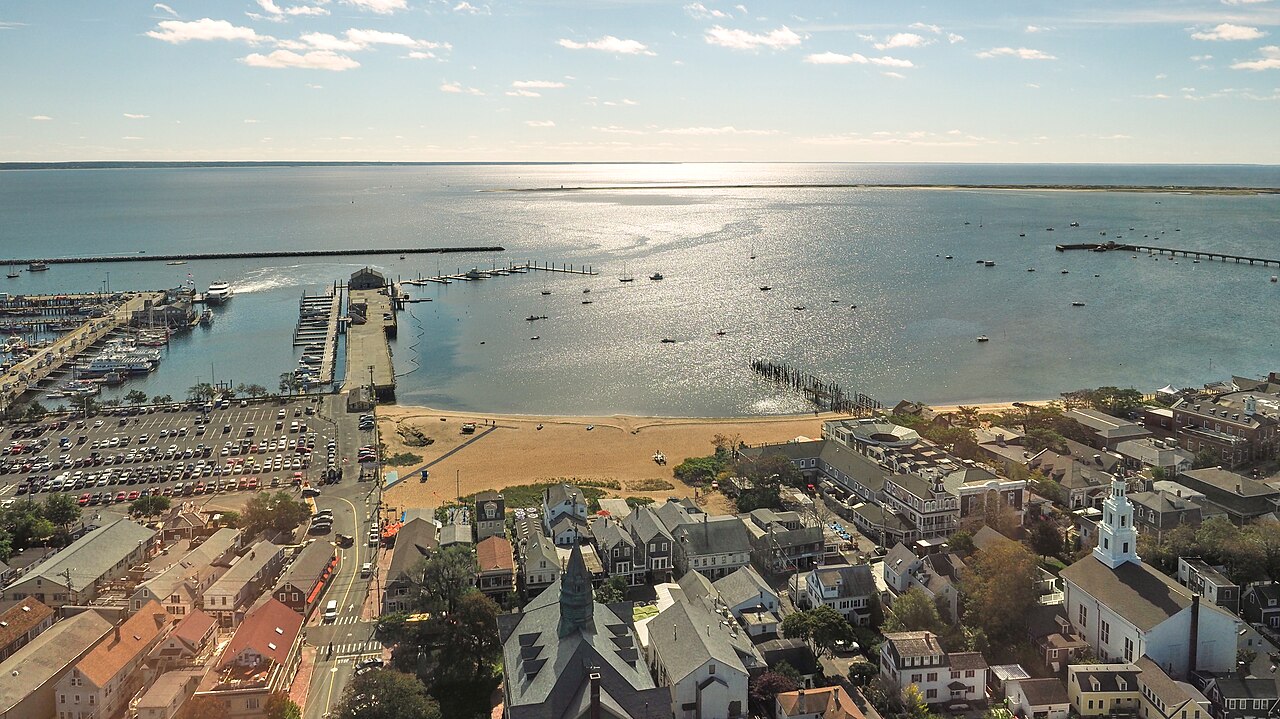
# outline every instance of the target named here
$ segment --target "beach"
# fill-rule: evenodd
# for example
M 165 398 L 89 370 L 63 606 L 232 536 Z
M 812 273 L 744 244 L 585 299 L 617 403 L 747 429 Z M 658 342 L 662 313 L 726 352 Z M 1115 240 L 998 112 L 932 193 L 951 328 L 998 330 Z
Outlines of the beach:
M 380 438 L 388 458 L 404 452 L 420 456 L 422 460 L 403 466 L 386 468 L 405 478 L 384 493 L 389 507 L 435 507 L 461 496 L 518 485 L 563 481 L 617 483 L 619 489 L 608 489 L 609 496 L 643 496 L 659 500 L 669 497 L 694 496 L 694 489 L 674 479 L 672 469 L 689 457 L 710 455 L 714 450 L 713 439 L 719 435 L 751 445 L 785 442 L 799 438 L 820 439 L 822 422 L 848 416 L 832 414 L 715 418 L 612 416 L 549 416 L 473 413 L 422 407 L 392 405 L 378 408 Z M 426 446 L 412 446 L 406 442 L 405 430 L 417 430 L 432 443 Z M 710 510 L 733 511 L 724 497 L 718 494 L 706 498 Z M 1012 402 L 968 405 L 987 413 L 1012 408 Z M 425 465 L 431 474 L 425 483 L 409 475 Z M 474 434 L 462 434 L 463 423 L 476 423 Z M 958 406 L 930 408 L 937 412 L 955 412 Z M 665 457 L 666 465 L 656 463 L 653 456 L 660 451 Z M 651 489 L 664 480 L 670 488 Z

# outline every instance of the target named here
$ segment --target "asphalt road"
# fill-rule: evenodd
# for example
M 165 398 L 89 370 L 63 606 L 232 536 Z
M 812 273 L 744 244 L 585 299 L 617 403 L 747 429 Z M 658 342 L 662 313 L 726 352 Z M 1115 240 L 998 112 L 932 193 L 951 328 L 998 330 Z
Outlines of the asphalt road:
M 337 575 L 319 601 L 317 609 L 306 630 L 306 642 L 317 650 L 316 663 L 304 708 L 304 719 L 321 719 L 340 701 L 343 691 L 353 676 L 356 663 L 363 659 L 381 656 L 383 647 L 374 637 L 376 622 L 363 619 L 361 614 L 368 592 L 377 590 L 372 577 L 360 577 L 363 563 L 377 564 L 377 553 L 383 550 L 368 543 L 370 530 L 376 528 L 381 481 L 357 482 L 358 468 L 349 463 L 342 483 L 324 487 L 316 500 L 317 508 L 333 510 L 334 516 L 334 532 L 351 535 L 355 540 L 353 546 L 339 549 L 340 562 Z M 359 430 L 358 414 L 347 414 L 339 397 L 327 397 L 319 408 L 318 423 L 337 436 L 340 457 L 354 457 L 360 445 L 377 444 L 373 432 Z M 330 600 L 337 602 L 338 617 L 329 623 L 323 620 L 324 609 Z

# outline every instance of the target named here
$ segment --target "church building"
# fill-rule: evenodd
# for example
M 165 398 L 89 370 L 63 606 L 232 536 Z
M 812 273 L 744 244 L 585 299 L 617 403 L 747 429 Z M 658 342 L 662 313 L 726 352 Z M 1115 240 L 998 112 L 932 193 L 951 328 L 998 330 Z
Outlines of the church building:
M 1236 635 L 1242 620 L 1209 603 L 1200 601 L 1200 597 L 1162 573 L 1143 564 L 1137 552 L 1137 535 L 1133 507 L 1126 495 L 1125 481 L 1113 479 L 1099 520 L 1097 545 L 1092 554 L 1060 572 L 1065 585 L 1065 610 L 1068 620 L 1090 645 L 1100 661 L 1133 663 L 1145 655 L 1173 678 L 1186 678 L 1190 671 L 1229 672 L 1236 667 Z

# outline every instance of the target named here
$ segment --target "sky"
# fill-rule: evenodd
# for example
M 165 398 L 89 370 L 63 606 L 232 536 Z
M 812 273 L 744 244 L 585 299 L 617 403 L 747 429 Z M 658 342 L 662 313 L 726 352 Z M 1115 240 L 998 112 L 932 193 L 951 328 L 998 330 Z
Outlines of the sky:
M 1088 162 L 1280 164 L 1280 0 L 1016 1 L 968 0 L 930 3 L 835 0 L 661 2 L 644 0 L 173 0 L 163 3 L 116 0 L 4 0 L 0 13 L 0 161 L 617 161 Z

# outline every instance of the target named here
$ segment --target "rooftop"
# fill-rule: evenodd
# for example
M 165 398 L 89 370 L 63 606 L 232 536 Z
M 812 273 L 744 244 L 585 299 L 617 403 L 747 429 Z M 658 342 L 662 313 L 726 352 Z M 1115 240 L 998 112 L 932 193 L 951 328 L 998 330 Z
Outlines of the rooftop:
M 292 609 L 272 597 L 250 610 L 232 637 L 222 656 L 221 668 L 225 669 L 236 660 L 244 650 L 251 650 L 276 664 L 285 664 L 291 649 L 303 625 L 303 617 Z
M 884 634 L 885 641 L 890 643 L 900 657 L 926 657 L 939 655 L 945 653 L 934 634 L 927 631 L 914 631 L 912 632 L 890 632 Z
M 1067 690 L 1062 681 L 1056 678 L 1045 678 L 1041 679 L 1025 679 L 1018 682 L 1021 691 L 1030 706 L 1036 707 L 1057 704 L 1069 704 L 1069 698 Z
M 480 572 L 513 572 L 515 567 L 511 543 L 502 536 L 496 535 L 480 541 L 476 546 L 476 553 Z
M 55 611 L 34 598 L 27 598 L 19 601 L 7 610 L 0 614 L 0 647 L 6 647 L 20 637 L 25 635 L 33 629 L 52 617 Z
M 170 621 L 169 615 L 160 603 L 152 601 L 119 625 L 118 629 L 91 650 L 77 665 L 80 672 L 98 687 L 104 687 L 133 661 L 150 649 L 167 628 Z
M 777 704 L 787 716 L 794 716 L 814 714 L 825 719 L 863 719 L 864 715 L 841 685 L 800 691 L 779 693 L 776 698 Z
M 5 714 L 40 686 L 59 674 L 112 630 L 112 624 L 96 611 L 88 610 L 58 622 L 0 664 L 0 714 Z
M 1082 558 L 1060 572 L 1063 579 L 1080 587 L 1083 591 L 1104 604 L 1142 631 L 1147 631 L 1191 605 L 1191 592 L 1161 573 L 1142 564 L 1126 562 L 1112 570 L 1092 555 Z
M 148 541 L 155 535 L 154 531 L 126 519 L 122 519 L 89 532 L 65 548 L 34 567 L 9 585 L 13 586 L 37 578 L 53 583 L 58 586 L 65 586 L 69 577 L 73 588 L 83 588 L 93 584 L 123 561 L 126 557 Z

